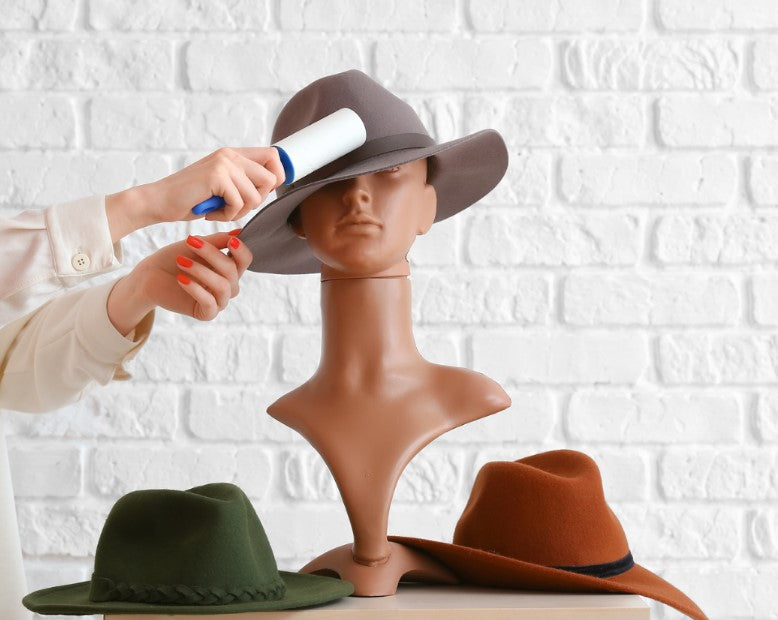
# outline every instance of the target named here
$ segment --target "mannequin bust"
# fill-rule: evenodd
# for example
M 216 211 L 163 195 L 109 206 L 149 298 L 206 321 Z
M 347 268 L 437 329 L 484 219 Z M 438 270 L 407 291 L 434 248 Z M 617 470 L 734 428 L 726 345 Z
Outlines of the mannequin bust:
M 322 456 L 337 482 L 352 527 L 354 543 L 329 551 L 303 568 L 303 572 L 335 573 L 355 584 L 356 594 L 369 596 L 394 594 L 399 579 L 408 574 L 423 580 L 454 582 L 452 574 L 427 556 L 387 540 L 389 510 L 398 479 L 410 460 L 427 444 L 448 430 L 508 408 L 511 400 L 498 383 L 475 371 L 430 363 L 417 350 L 412 331 L 410 271 L 407 254 L 416 236 L 427 233 L 436 218 L 437 198 L 435 188 L 428 181 L 428 166 L 434 166 L 434 159 L 421 159 L 376 172 L 327 184 L 301 202 L 287 222 L 297 236 L 305 239 L 321 264 L 322 350 L 318 369 L 308 381 L 271 404 L 267 413 L 302 434 Z

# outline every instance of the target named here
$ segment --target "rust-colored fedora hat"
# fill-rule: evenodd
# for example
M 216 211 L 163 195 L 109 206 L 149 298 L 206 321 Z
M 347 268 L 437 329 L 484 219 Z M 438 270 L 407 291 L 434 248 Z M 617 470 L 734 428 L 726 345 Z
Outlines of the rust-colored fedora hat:
M 617 518 L 605 501 L 600 473 L 596 464 L 589 456 L 573 450 L 556 450 L 535 455 L 512 462 L 488 462 L 478 473 L 468 502 L 456 527 L 452 544 L 414 538 L 392 536 L 389 540 L 425 551 L 448 567 L 465 583 L 504 588 L 574 592 L 607 592 L 639 594 L 671 606 L 693 618 L 702 620 L 707 617 L 694 602 L 682 592 L 644 567 L 634 563 L 625 534 Z
M 504 175 L 508 162 L 508 153 L 502 137 L 493 129 L 485 129 L 464 137 L 439 144 L 430 136 L 419 118 L 410 106 L 361 71 L 351 70 L 318 79 L 296 93 L 281 110 L 272 133 L 272 144 L 343 107 L 350 108 L 360 116 L 366 128 L 366 141 L 362 146 L 294 183 L 276 189 L 277 198 L 262 209 L 246 224 L 238 236 L 251 250 L 254 257 L 249 269 L 258 272 L 293 274 L 319 272 L 320 264 L 305 240 L 298 238 L 287 224 L 288 217 L 303 200 L 325 185 L 429 157 L 434 159 L 433 172 L 428 180 L 435 188 L 437 196 L 436 222 L 445 219 L 473 204 L 492 190 Z

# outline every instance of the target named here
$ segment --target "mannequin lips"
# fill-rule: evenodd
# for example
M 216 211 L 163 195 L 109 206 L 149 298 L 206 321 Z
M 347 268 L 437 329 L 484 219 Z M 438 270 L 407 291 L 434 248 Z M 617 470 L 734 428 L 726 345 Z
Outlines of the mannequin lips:
M 371 217 L 364 215 L 353 215 L 342 218 L 337 224 L 337 228 L 357 231 L 364 230 L 368 230 L 374 226 L 380 228 L 384 227 L 381 222 Z

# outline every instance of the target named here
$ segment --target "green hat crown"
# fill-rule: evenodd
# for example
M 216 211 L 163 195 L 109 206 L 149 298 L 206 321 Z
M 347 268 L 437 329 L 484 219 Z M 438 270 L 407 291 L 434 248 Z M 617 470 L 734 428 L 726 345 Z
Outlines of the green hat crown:
M 267 537 L 253 506 L 240 488 L 230 483 L 213 483 L 184 491 L 170 490 L 141 490 L 124 495 L 110 511 L 98 542 L 89 595 L 91 602 L 125 601 L 174 605 L 222 605 L 241 602 L 278 600 L 284 597 L 286 586 L 280 575 Z

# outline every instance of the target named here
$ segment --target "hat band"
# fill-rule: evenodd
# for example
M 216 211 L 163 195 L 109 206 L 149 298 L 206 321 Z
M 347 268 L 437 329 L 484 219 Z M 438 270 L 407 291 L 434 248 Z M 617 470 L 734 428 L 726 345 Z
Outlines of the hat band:
M 272 600 L 279 600 L 285 596 L 286 584 L 278 577 L 271 583 L 260 585 L 214 587 L 173 584 L 157 585 L 120 582 L 108 578 L 92 575 L 89 599 L 94 602 L 117 601 L 124 601 L 157 604 L 188 605 L 223 605 L 240 602 Z
M 553 568 L 595 577 L 603 578 L 615 576 L 624 573 L 634 566 L 633 558 L 630 551 L 626 556 L 618 560 L 611 562 L 599 564 L 571 566 L 553 566 Z
M 405 149 L 426 147 L 436 144 L 430 136 L 420 133 L 403 133 L 373 139 L 366 142 L 361 146 L 321 168 L 313 174 L 305 177 L 299 181 L 277 189 L 285 188 L 284 193 L 305 185 L 324 179 L 336 172 L 354 163 L 368 159 L 374 156 Z

